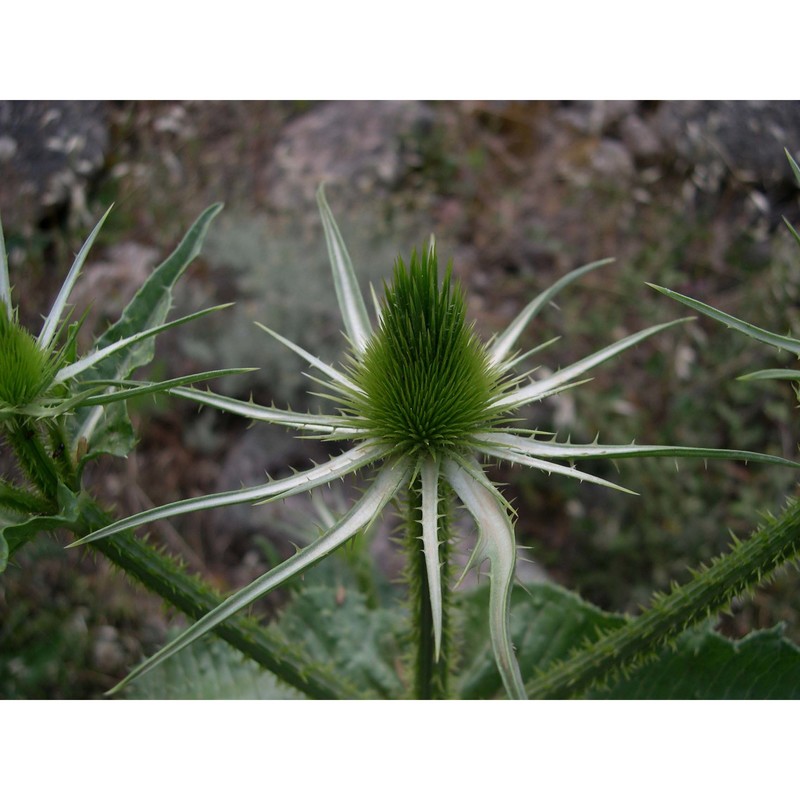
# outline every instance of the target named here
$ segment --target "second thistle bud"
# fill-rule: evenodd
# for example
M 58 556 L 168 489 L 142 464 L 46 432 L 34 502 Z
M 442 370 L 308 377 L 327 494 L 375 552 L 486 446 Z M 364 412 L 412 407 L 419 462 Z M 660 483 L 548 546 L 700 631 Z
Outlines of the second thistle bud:
M 40 348 L 36 340 L 31 334 L 18 324 L 16 313 L 8 311 L 5 306 L 0 304 L 0 402 L 11 408 L 20 408 L 33 401 L 44 393 L 53 381 L 57 368 L 57 360 L 52 351 Z

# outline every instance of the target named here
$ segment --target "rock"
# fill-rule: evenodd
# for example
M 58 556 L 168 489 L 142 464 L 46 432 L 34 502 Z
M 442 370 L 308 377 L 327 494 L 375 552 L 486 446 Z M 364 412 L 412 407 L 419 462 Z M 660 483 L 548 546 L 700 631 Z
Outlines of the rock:
M 591 164 L 593 172 L 597 175 L 620 181 L 623 185 L 634 176 L 634 164 L 629 151 L 621 142 L 611 139 L 601 139 L 591 156 Z
M 640 115 L 633 114 L 624 118 L 620 124 L 620 136 L 634 158 L 643 162 L 650 163 L 657 159 L 663 148 L 658 136 L 649 123 L 644 120 Z
M 718 182 L 723 175 L 732 174 L 739 182 L 764 184 L 791 182 L 792 178 L 784 152 L 785 147 L 795 153 L 800 145 L 800 103 L 764 101 L 681 101 L 662 104 L 655 115 L 654 124 L 662 143 L 691 169 L 703 168 L 704 178 L 711 175 Z
M 321 181 L 329 181 L 337 186 L 337 197 L 349 194 L 358 197 L 370 196 L 374 202 L 378 192 L 392 190 L 409 171 L 418 167 L 422 158 L 420 142 L 428 135 L 433 125 L 433 112 L 427 105 L 417 102 L 353 101 L 320 104 L 287 125 L 276 148 L 267 174 L 271 202 L 275 208 L 282 211 L 314 205 L 314 195 Z
M 86 195 L 89 182 L 104 165 L 109 145 L 109 132 L 105 117 L 105 104 L 100 102 L 46 101 L 0 101 L 0 213 L 6 228 L 21 228 L 65 208 L 77 216 L 81 223 L 95 223 L 86 212 Z
M 557 111 L 556 116 L 560 121 L 575 130 L 586 135 L 597 136 L 609 133 L 619 124 L 622 119 L 636 111 L 637 101 L 598 101 L 579 101 L 568 103 L 564 109 Z

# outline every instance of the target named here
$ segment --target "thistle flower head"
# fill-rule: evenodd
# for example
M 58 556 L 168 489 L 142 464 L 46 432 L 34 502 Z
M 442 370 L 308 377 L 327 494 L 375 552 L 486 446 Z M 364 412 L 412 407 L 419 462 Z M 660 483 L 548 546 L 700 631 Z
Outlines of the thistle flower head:
M 34 401 L 50 386 L 59 367 L 60 355 L 48 348 L 41 348 L 34 337 L 18 323 L 17 310 L 11 311 L 4 305 L 0 305 L 0 402 L 11 408 L 21 408 Z
M 363 496 L 318 539 L 225 600 L 134 671 L 117 688 L 171 656 L 231 616 L 324 557 L 367 527 L 394 497 L 414 483 L 421 500 L 420 521 L 436 653 L 442 638 L 442 573 L 439 557 L 440 488 L 446 483 L 474 519 L 480 537 L 467 568 L 489 562 L 490 589 L 489 612 L 491 645 L 503 684 L 510 697 L 525 698 L 525 689 L 511 641 L 509 619 L 516 550 L 512 515 L 506 501 L 484 471 L 482 461 L 497 459 L 635 494 L 627 489 L 576 468 L 574 462 L 585 459 L 659 456 L 739 459 L 796 465 L 782 459 L 749 452 L 666 446 L 573 444 L 507 426 L 508 415 L 519 408 L 582 383 L 584 373 L 656 333 L 684 320 L 657 325 L 626 337 L 539 380 L 510 377 L 512 368 L 523 359 L 512 351 L 523 330 L 560 290 L 611 260 L 596 261 L 566 275 L 527 304 L 505 330 L 484 346 L 466 321 L 464 297 L 448 270 L 439 284 L 434 247 L 412 256 L 408 265 L 399 259 L 385 294 L 377 329 L 373 329 L 346 247 L 321 189 L 318 197 L 338 301 L 351 350 L 347 369 L 327 364 L 270 329 L 264 329 L 324 374 L 324 382 L 342 407 L 339 415 L 307 414 L 265 407 L 194 389 L 175 389 L 171 393 L 254 420 L 274 423 L 331 440 L 350 440 L 355 444 L 326 463 L 266 484 L 182 501 L 138 514 L 82 538 L 76 545 L 183 513 L 247 502 L 268 502 L 309 490 L 367 467 L 375 472 Z
M 363 436 L 379 442 L 393 453 L 407 455 L 442 455 L 464 451 L 472 434 L 488 430 L 500 415 L 490 407 L 498 386 L 501 370 L 491 363 L 487 349 L 467 323 L 464 297 L 459 285 L 453 283 L 451 267 L 447 269 L 443 282 L 439 284 L 435 247 L 429 247 L 419 256 L 414 252 L 407 267 L 401 258 L 396 263 L 392 284 L 386 286 L 380 324 L 369 340 L 361 357 L 354 361 L 351 377 L 359 391 L 348 393 L 349 407 L 365 431 Z

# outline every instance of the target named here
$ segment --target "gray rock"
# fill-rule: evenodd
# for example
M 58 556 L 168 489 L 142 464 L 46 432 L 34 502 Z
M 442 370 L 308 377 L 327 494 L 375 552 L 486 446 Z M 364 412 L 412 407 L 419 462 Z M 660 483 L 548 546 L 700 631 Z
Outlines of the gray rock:
M 739 181 L 747 183 L 769 183 L 791 181 L 791 174 L 783 151 L 785 147 L 796 153 L 800 143 L 800 102 L 754 101 L 681 101 L 661 104 L 654 118 L 654 125 L 666 149 L 685 162 L 691 170 L 702 165 L 705 173 L 716 175 L 720 181 L 722 174 L 732 174 Z
M 109 132 L 105 117 L 105 104 L 100 102 L 46 101 L 0 101 L 0 213 L 6 228 L 20 228 L 39 220 L 56 210 L 66 206 L 82 224 L 97 221 L 89 218 L 86 209 L 86 195 L 89 182 L 104 165 L 109 145 Z
M 377 192 L 394 188 L 404 175 L 419 165 L 421 159 L 420 144 L 433 126 L 433 111 L 421 102 L 380 101 L 347 101 L 321 104 L 287 125 L 276 148 L 267 175 L 271 202 L 279 211 L 312 205 L 318 184 L 326 180 L 337 186 L 337 195 L 372 196 L 373 202 Z
M 624 118 L 620 124 L 620 136 L 634 158 L 644 162 L 651 162 L 659 156 L 663 148 L 662 144 L 652 126 L 639 115 L 633 114 Z
M 593 172 L 599 175 L 624 182 L 630 179 L 634 173 L 634 164 L 629 151 L 624 144 L 612 139 L 603 139 L 598 144 L 591 156 L 591 163 Z
M 566 108 L 557 111 L 556 116 L 559 120 L 580 133 L 593 136 L 607 134 L 625 117 L 636 112 L 637 106 L 637 101 L 619 100 L 607 101 L 596 100 L 592 101 L 578 101 L 570 103 Z

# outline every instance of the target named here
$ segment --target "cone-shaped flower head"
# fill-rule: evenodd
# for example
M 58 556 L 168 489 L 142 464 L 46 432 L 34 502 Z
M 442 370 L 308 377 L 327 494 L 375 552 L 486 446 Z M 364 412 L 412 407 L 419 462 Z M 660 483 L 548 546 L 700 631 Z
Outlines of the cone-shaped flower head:
M 35 337 L 18 324 L 16 311 L 10 312 L 5 305 L 0 305 L 0 401 L 8 407 L 17 408 L 25 406 L 40 396 L 52 383 L 59 366 L 59 354 L 47 348 L 43 349 L 38 345 Z
M 501 370 L 491 364 L 488 352 L 466 321 L 464 298 L 459 286 L 453 283 L 449 267 L 440 286 L 435 249 L 431 246 L 419 257 L 414 252 L 408 266 L 399 258 L 396 264 L 393 281 L 386 289 L 380 325 L 368 342 L 361 359 L 354 363 L 350 376 L 360 391 L 349 394 L 349 408 L 356 416 L 367 437 L 379 441 L 397 455 L 443 455 L 464 450 L 471 435 L 488 429 L 500 415 L 489 407 L 496 394 Z

